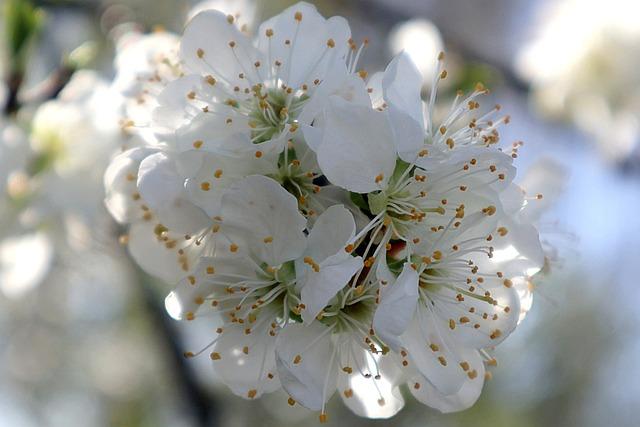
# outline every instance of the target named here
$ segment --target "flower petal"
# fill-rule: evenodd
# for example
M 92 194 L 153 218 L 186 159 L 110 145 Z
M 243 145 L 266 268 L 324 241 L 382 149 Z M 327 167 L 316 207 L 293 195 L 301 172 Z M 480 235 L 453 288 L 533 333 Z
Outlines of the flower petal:
M 319 322 L 314 322 L 309 325 L 295 324 L 288 324 L 280 333 L 276 341 L 276 362 L 279 375 L 282 386 L 296 402 L 309 409 L 317 411 L 322 409 L 323 405 L 334 392 L 336 388 L 337 374 L 337 361 L 335 355 L 335 349 L 331 339 L 331 333 L 326 326 Z
M 391 133 L 384 114 L 367 107 L 349 104 L 336 97 L 332 97 L 330 107 L 326 113 L 327 118 L 324 130 L 323 140 L 317 150 L 318 158 L 318 163 L 330 182 L 353 192 L 365 193 L 384 188 L 392 174 L 396 163 L 396 154 Z
M 187 194 L 184 188 L 184 178 L 179 172 L 179 163 L 172 157 L 163 152 L 159 152 L 146 157 L 140 164 L 137 183 L 140 194 L 147 204 L 156 215 L 161 223 L 173 231 L 180 233 L 187 233 L 194 234 L 210 225 L 210 220 L 204 211 L 186 199 Z
M 157 151 L 156 149 L 142 147 L 138 147 L 126 151 L 115 157 L 110 164 L 105 172 L 104 179 L 104 185 L 106 193 L 105 200 L 105 206 L 109 212 L 118 223 L 128 223 L 133 221 L 141 213 L 139 204 L 135 203 L 134 196 L 138 191 L 136 185 L 136 180 L 140 163 L 143 159 Z
M 355 234 L 355 223 L 352 214 L 342 205 L 335 205 L 330 207 L 321 214 L 316 221 L 313 228 L 309 234 L 305 255 L 312 257 L 317 262 L 321 262 L 330 256 L 343 252 L 347 243 Z
M 394 351 L 398 351 L 401 346 L 401 337 L 408 327 L 415 314 L 415 311 L 418 300 L 418 275 L 416 270 L 412 268 L 411 263 L 405 263 L 402 271 L 395 281 L 382 286 L 381 298 L 380 303 L 376 309 L 373 320 L 373 328 L 376 334 Z
M 477 351 L 473 350 L 467 353 L 464 358 L 469 361 L 469 365 L 474 367 L 475 373 L 469 368 L 467 371 L 467 376 L 462 385 L 457 391 L 447 394 L 441 392 L 429 382 L 429 379 L 418 374 L 414 376 L 408 381 L 409 389 L 414 397 L 419 401 L 443 413 L 448 413 L 460 411 L 467 409 L 473 405 L 480 396 L 484 383 L 485 368 Z
M 402 52 L 393 59 L 387 67 L 382 78 L 383 97 L 387 105 L 388 115 L 399 155 L 404 161 L 413 162 L 418 158 L 419 151 L 424 147 L 425 131 L 424 127 L 423 104 L 420 94 L 423 81 L 422 76 L 406 52 Z
M 338 389 L 345 405 L 358 416 L 376 419 L 387 419 L 398 413 L 404 406 L 404 400 L 400 391 L 399 386 L 403 379 L 402 372 L 391 357 L 374 355 L 352 341 L 343 344 L 342 354 L 349 354 L 348 365 L 361 367 L 358 369 L 354 369 L 351 374 L 341 371 L 338 378 Z M 368 375 L 360 375 L 360 369 Z M 351 349 L 344 349 L 345 346 L 351 346 Z
M 221 379 L 231 390 L 235 394 L 244 398 L 251 399 L 258 398 L 264 393 L 272 392 L 278 389 L 280 385 L 277 375 L 275 360 L 275 350 L 276 338 L 268 334 L 268 322 L 263 328 L 253 330 L 250 334 L 246 334 L 243 325 L 228 325 L 224 327 L 223 331 L 215 345 L 212 355 L 214 369 Z
M 304 2 L 300 2 L 288 8 L 278 15 L 262 23 L 259 28 L 257 44 L 259 50 L 273 61 L 280 60 L 284 83 L 293 88 L 299 88 L 304 82 L 311 86 L 315 79 L 323 80 L 329 68 L 338 64 L 339 60 L 346 56 L 348 49 L 348 41 L 351 34 L 347 21 L 341 17 L 334 17 L 326 19 L 316 11 L 315 6 Z M 329 39 L 333 39 L 334 47 L 329 47 L 328 43 Z M 273 30 L 272 36 L 267 36 L 267 29 Z
M 298 203 L 295 197 L 282 188 L 278 182 L 264 176 L 254 175 L 245 178 L 235 184 L 227 193 L 222 196 L 221 207 L 221 229 L 230 241 L 244 251 L 250 251 L 260 260 L 271 266 L 276 266 L 299 257 L 306 247 L 306 239 L 304 233 L 306 226 L 306 219 L 298 212 Z
M 301 299 L 306 307 L 302 312 L 302 317 L 305 323 L 313 322 L 315 318 L 327 304 L 337 293 L 341 289 L 345 286 L 357 271 L 361 268 L 363 263 L 361 257 L 354 257 L 346 253 L 343 250 L 321 262 L 318 271 L 308 268 L 305 269 L 306 273 L 298 281 L 298 285 L 301 289 Z
M 238 75 L 244 74 L 246 81 L 254 84 L 261 81 L 254 66 L 255 62 L 261 59 L 259 52 L 254 48 L 250 41 L 236 26 L 233 22 L 228 22 L 227 15 L 215 10 L 207 10 L 198 14 L 188 23 L 183 35 L 180 48 L 180 55 L 188 70 L 203 76 L 210 75 L 233 87 L 233 83 L 239 80 Z
M 418 314 L 410 324 L 409 328 L 402 337 L 403 343 L 414 368 L 430 382 L 436 389 L 445 394 L 456 393 L 462 386 L 467 377 L 467 371 L 462 366 L 478 370 L 482 364 L 481 360 L 469 359 L 469 356 L 475 354 L 454 340 L 445 321 L 434 314 L 431 307 L 421 304 L 416 312 Z

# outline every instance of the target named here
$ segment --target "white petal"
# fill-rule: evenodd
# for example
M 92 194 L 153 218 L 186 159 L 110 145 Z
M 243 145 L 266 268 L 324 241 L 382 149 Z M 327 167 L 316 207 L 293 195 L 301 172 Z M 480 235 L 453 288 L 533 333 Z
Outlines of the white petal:
M 330 96 L 336 96 L 352 104 L 370 107 L 370 97 L 364 82 L 358 74 L 350 73 L 345 64 L 341 63 L 329 69 L 330 75 L 325 76 L 325 78 L 315 91 L 311 97 L 305 104 L 298 118 L 303 125 L 303 129 L 312 122 L 316 125 L 315 121 L 322 122 L 319 117 L 324 110 L 330 107 Z M 314 149 L 317 144 L 309 143 Z
M 296 402 L 309 409 L 317 411 L 322 409 L 323 405 L 334 392 L 336 388 L 337 374 L 337 363 L 334 346 L 331 339 L 331 333 L 326 326 L 319 322 L 314 322 L 309 325 L 295 324 L 287 325 L 279 334 L 276 343 L 276 362 L 279 375 L 282 386 Z
M 402 52 L 393 59 L 386 68 L 382 82 L 384 98 L 390 109 L 392 108 L 411 117 L 420 127 L 422 131 L 421 137 L 424 137 L 423 103 L 420 95 L 422 84 L 422 76 L 406 52 Z
M 145 158 L 156 151 L 155 149 L 143 147 L 138 147 L 124 152 L 115 157 L 105 171 L 104 180 L 104 185 L 106 193 L 105 200 L 105 206 L 114 219 L 120 223 L 125 223 L 132 222 L 135 217 L 140 215 L 140 208 L 133 198 L 133 194 L 137 193 L 136 180 L 140 163 Z
M 255 329 L 249 334 L 245 334 L 243 325 L 226 325 L 213 350 L 220 356 L 213 361 L 214 369 L 224 383 L 238 396 L 251 399 L 259 397 L 264 393 L 275 391 L 280 387 L 275 362 L 275 348 L 276 338 L 269 335 L 268 328 Z
M 375 109 L 383 106 L 384 102 L 384 95 L 382 85 L 382 81 L 384 77 L 384 72 L 375 72 L 369 79 L 367 83 L 367 89 L 369 93 L 371 104 Z
M 203 304 L 203 300 L 216 291 L 226 287 L 219 284 L 224 283 L 230 285 L 237 284 L 246 278 L 251 279 L 258 278 L 257 272 L 253 269 L 253 265 L 247 261 L 241 254 L 219 254 L 214 257 L 200 257 L 195 267 L 189 271 L 189 276 L 184 276 L 173 290 L 165 299 L 165 307 L 170 316 L 177 320 L 185 319 L 189 315 L 201 314 L 207 311 L 212 312 L 217 311 L 209 304 Z
M 317 12 L 315 6 L 304 2 L 300 2 L 285 10 L 278 15 L 264 22 L 260 27 L 258 33 L 258 47 L 263 54 L 270 57 L 272 62 L 278 60 L 282 63 L 281 67 L 285 84 L 296 89 L 306 82 L 310 87 L 315 79 L 324 80 L 328 68 L 337 63 L 339 59 L 344 58 L 348 50 L 347 41 L 351 36 L 348 24 L 344 18 L 336 17 L 326 19 Z M 327 46 L 328 39 L 333 39 L 336 47 L 332 48 Z M 272 29 L 274 34 L 270 37 L 266 36 L 266 29 Z M 301 21 L 295 20 L 296 13 L 300 13 L 302 17 Z M 286 39 L 291 42 L 286 44 Z
M 351 213 L 355 220 L 357 230 L 360 230 L 370 223 L 370 219 L 351 201 L 349 192 L 339 187 L 331 185 L 321 187 L 321 192 L 314 195 L 313 200 L 318 202 L 312 207 L 319 213 L 321 213 L 328 208 L 337 204 L 341 204 L 347 208 Z
M 238 114 L 236 109 L 230 108 L 221 108 L 220 111 L 199 112 L 193 119 L 176 131 L 176 137 L 179 150 L 193 150 L 196 146 L 200 151 L 222 152 L 245 147 L 234 147 L 226 141 L 235 134 L 246 132 L 248 128 L 248 117 Z
M 419 372 L 437 389 L 444 394 L 456 393 L 462 386 L 467 377 L 466 371 L 462 369 L 460 363 L 467 362 L 471 370 L 480 368 L 481 360 L 468 360 L 470 355 L 475 354 L 456 342 L 449 332 L 446 321 L 434 315 L 431 308 L 423 305 L 419 305 L 416 316 L 403 336 L 402 340 L 409 355 L 410 363 Z
M 418 275 L 416 270 L 411 267 L 411 263 L 405 263 L 402 272 L 395 281 L 382 286 L 381 299 L 380 303 L 376 309 L 373 321 L 373 328 L 376 334 L 394 351 L 398 351 L 401 345 L 401 336 L 406 330 L 415 313 L 416 305 L 418 301 Z
M 341 248 L 341 251 L 320 263 L 318 272 L 306 267 L 306 273 L 298 281 L 298 285 L 301 289 L 301 299 L 306 307 L 302 313 L 302 317 L 305 323 L 313 322 L 314 319 L 327 304 L 337 293 L 341 289 L 345 286 L 357 271 L 361 268 L 363 263 L 361 257 L 354 257 L 346 253 Z
M 204 211 L 186 199 L 187 194 L 184 188 L 184 177 L 178 172 L 180 162 L 164 153 L 160 152 L 146 157 L 140 164 L 137 183 L 140 194 L 147 204 L 156 215 L 158 220 L 171 230 L 176 232 L 194 234 L 210 224 L 210 220 Z
M 509 277 L 524 276 L 531 276 L 538 272 L 544 265 L 544 252 L 541 245 L 538 232 L 535 227 L 529 224 L 523 224 L 517 223 L 510 219 L 504 218 L 499 223 L 499 225 L 505 227 L 508 232 L 504 237 L 496 233 L 493 244 L 494 250 L 492 260 L 479 260 L 479 267 L 482 268 L 489 262 L 495 270 L 501 271 Z
M 187 75 L 171 82 L 165 86 L 156 99 L 159 105 L 152 112 L 152 123 L 157 130 L 158 138 L 162 140 L 174 130 L 191 120 L 197 113 L 201 111 L 202 105 L 201 101 L 193 100 L 188 97 L 189 92 L 198 93 L 203 91 L 203 84 L 202 77 L 195 75 Z
M 448 394 L 442 393 L 430 383 L 428 379 L 420 375 L 416 375 L 408 381 L 409 389 L 414 397 L 419 401 L 443 413 L 448 413 L 465 410 L 472 406 L 476 402 L 480 395 L 483 387 L 485 371 L 484 365 L 481 361 L 477 351 L 471 351 L 465 357 L 476 371 L 472 379 L 468 375 L 459 390 Z
M 353 192 L 365 193 L 384 188 L 395 168 L 396 158 L 391 132 L 387 123 L 385 114 L 366 107 L 349 104 L 336 97 L 332 97 L 330 107 L 327 111 L 327 118 L 324 131 L 323 140 L 317 151 L 319 165 L 330 182 Z
M 352 215 L 343 205 L 335 205 L 330 207 L 321 214 L 316 221 L 308 237 L 307 249 L 304 254 L 311 257 L 317 262 L 322 262 L 328 257 L 343 251 L 347 243 L 355 234 L 355 223 Z
M 179 260 L 179 256 L 177 252 L 178 248 L 170 249 L 165 246 L 164 242 L 159 241 L 154 231 L 155 223 L 151 222 L 142 221 L 132 224 L 129 230 L 128 245 L 129 251 L 131 255 L 141 267 L 148 273 L 169 283 L 176 283 L 184 276 L 185 272 L 182 268 L 182 264 Z
M 261 60 L 261 57 L 250 41 L 233 23 L 229 23 L 226 15 L 218 11 L 208 10 L 197 14 L 187 25 L 180 45 L 180 56 L 188 69 L 201 75 L 211 75 L 227 84 L 232 86 L 235 81 L 244 82 L 238 76 L 243 73 L 248 82 L 256 83 L 260 81 L 253 65 L 256 61 Z
M 271 266 L 276 266 L 299 257 L 306 247 L 306 239 L 304 233 L 306 226 L 306 219 L 298 212 L 298 203 L 295 197 L 282 188 L 279 183 L 269 178 L 257 175 L 253 175 L 243 179 L 234 185 L 227 193 L 223 195 L 221 204 L 222 230 L 233 243 L 239 246 L 240 250 L 252 252 L 257 258 Z
M 273 163 L 261 159 L 256 159 L 254 155 L 247 158 L 217 154 L 197 153 L 202 161 L 196 175 L 186 181 L 186 187 L 190 200 L 205 211 L 211 217 L 219 214 L 221 198 L 225 191 L 234 183 L 247 176 L 254 174 L 262 174 L 266 175 L 273 172 Z
M 351 350 L 347 349 L 342 351 L 341 354 L 349 354 L 358 360 L 349 359 L 349 365 L 353 367 L 353 374 L 348 374 L 343 371 L 339 372 L 338 389 L 345 405 L 358 416 L 369 418 L 384 419 L 390 418 L 400 411 L 404 405 L 404 400 L 400 391 L 399 386 L 402 381 L 402 373 L 394 360 L 390 357 L 374 355 L 351 341 L 342 346 L 352 346 Z M 372 373 L 368 378 L 360 374 L 359 370 L 355 368 L 356 364 L 366 373 Z M 377 379 L 376 375 L 381 375 Z

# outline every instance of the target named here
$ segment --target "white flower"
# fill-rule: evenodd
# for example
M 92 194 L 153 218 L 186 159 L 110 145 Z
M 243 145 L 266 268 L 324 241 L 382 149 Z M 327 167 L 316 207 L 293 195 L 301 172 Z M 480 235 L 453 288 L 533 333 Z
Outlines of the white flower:
M 250 151 L 281 151 L 299 126 L 297 119 L 302 115 L 306 104 L 312 99 L 323 85 L 332 86 L 335 81 L 342 81 L 347 73 L 347 54 L 351 51 L 349 27 L 344 19 L 337 17 L 325 19 L 308 3 L 299 3 L 261 25 L 258 34 L 253 42 L 236 27 L 234 18 L 220 12 L 208 10 L 196 15 L 187 26 L 180 45 L 180 57 L 184 64 L 185 76 L 169 85 L 157 100 L 161 105 L 155 112 L 158 131 L 177 129 L 177 144 L 182 149 L 193 149 L 194 141 L 203 141 L 202 149 L 215 151 L 219 143 L 232 133 L 241 133 L 256 146 Z
M 343 288 L 362 264 L 361 258 L 352 256 L 344 250 L 344 244 L 354 235 L 355 227 L 351 214 L 344 207 L 334 206 L 321 215 L 307 238 L 304 232 L 308 221 L 299 213 L 296 199 L 272 179 L 255 175 L 237 182 L 222 197 L 221 210 L 212 228 L 218 236 L 208 256 L 202 256 L 189 276 L 185 277 L 166 300 L 167 309 L 174 318 L 192 320 L 211 313 L 222 315 L 226 325 L 219 331 L 220 336 L 198 353 L 212 346 L 214 351 L 210 354 L 217 372 L 234 393 L 247 398 L 255 398 L 278 387 L 274 358 L 275 338 L 281 328 L 287 329 L 291 317 L 301 315 L 305 322 L 311 322 L 339 290 Z
M 320 133 L 305 133 L 316 148 L 320 168 L 329 181 L 352 192 L 368 193 L 368 209 L 374 217 L 366 228 L 375 230 L 373 236 L 384 229 L 385 233 L 382 237 L 382 246 L 392 238 L 400 239 L 412 245 L 418 243 L 424 234 L 422 230 L 446 225 L 453 218 L 462 215 L 465 209 L 475 210 L 482 208 L 493 210 L 499 209 L 499 192 L 508 186 L 515 172 L 511 157 L 489 147 L 464 147 L 449 154 L 446 162 L 440 162 L 426 170 L 416 166 L 416 159 L 420 159 L 420 154 L 416 155 L 410 164 L 398 160 L 398 153 L 407 141 L 391 129 L 389 122 L 394 120 L 394 116 L 362 106 L 351 104 L 337 98 L 331 98 L 331 108 L 325 110 Z
M 638 68 L 640 34 L 637 23 L 632 17 L 638 14 L 638 3 L 624 0 L 615 0 L 611 2 L 565 0 L 547 5 L 542 11 L 542 19 L 534 36 L 529 43 L 523 46 L 515 60 L 515 68 L 532 86 L 532 97 L 540 111 L 551 117 L 569 120 L 595 139 L 602 153 L 613 161 L 622 161 L 632 155 L 637 148 L 640 137 L 640 98 Z
M 53 251 L 52 242 L 46 234 L 40 232 L 4 238 L 0 244 L 0 289 L 6 297 L 16 298 L 21 296 L 36 286 L 43 280 L 50 268 L 53 257 Z
M 310 409 L 320 411 L 321 423 L 327 420 L 325 404 L 338 389 L 345 404 L 358 415 L 374 418 L 388 418 L 396 414 L 405 404 L 398 388 L 403 378 L 397 364 L 383 355 L 382 346 L 372 333 L 370 327 L 375 305 L 376 295 L 374 286 L 345 287 L 327 306 L 318 320 L 308 325 L 292 324 L 283 329 L 276 340 L 276 360 L 281 383 L 293 400 Z
M 480 83 L 467 97 L 459 90 L 448 112 L 437 122 L 436 113 L 437 88 L 440 81 L 446 78 L 447 72 L 444 68 L 444 54 L 440 53 L 437 58 L 435 69 L 433 74 L 429 99 L 425 106 L 420 97 L 420 89 L 423 84 L 423 78 L 407 53 L 403 52 L 395 57 L 390 63 L 382 76 L 378 77 L 370 85 L 376 87 L 374 91 L 381 94 L 382 107 L 387 109 L 392 120 L 391 126 L 400 144 L 398 150 L 400 158 L 407 162 L 414 162 L 423 167 L 428 167 L 435 163 L 446 159 L 449 153 L 463 147 L 472 146 L 492 146 L 500 141 L 498 128 L 509 121 L 509 116 L 495 117 L 500 108 L 499 104 L 487 112 L 478 114 L 481 108 L 477 98 L 489 92 Z
M 543 256 L 536 230 L 516 225 L 494 213 L 483 211 L 453 220 L 443 229 L 431 232 L 435 236 L 427 236 L 409 252 L 401 272 L 396 279 L 384 262 L 379 265 L 378 276 L 381 283 L 381 301 L 376 311 L 373 323 L 374 332 L 402 358 L 402 365 L 409 370 L 409 385 L 412 392 L 420 401 L 444 412 L 466 409 L 474 403 L 481 391 L 484 375 L 484 368 L 480 350 L 500 344 L 515 328 L 520 314 L 520 299 L 512 281 L 526 277 L 543 266 Z
M 104 80 L 92 71 L 81 71 L 74 74 L 73 78 L 56 99 L 42 104 L 36 111 L 32 124 L 30 137 L 33 154 L 37 159 L 32 166 L 41 192 L 48 202 L 42 206 L 51 215 L 72 211 L 91 219 L 100 207 L 100 194 L 96 190 L 100 185 L 110 154 L 121 146 L 122 134 L 117 123 L 122 100 L 117 93 L 111 90 Z

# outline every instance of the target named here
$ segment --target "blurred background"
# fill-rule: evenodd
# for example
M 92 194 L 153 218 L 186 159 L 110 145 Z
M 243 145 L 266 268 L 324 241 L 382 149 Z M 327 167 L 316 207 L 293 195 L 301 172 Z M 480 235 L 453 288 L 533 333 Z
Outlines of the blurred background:
M 544 191 L 549 208 L 538 224 L 549 253 L 548 272 L 531 284 L 535 299 L 527 319 L 496 352 L 498 364 L 477 405 L 460 414 L 442 415 L 407 398 L 407 407 L 391 420 L 357 419 L 335 396 L 329 410 L 329 425 L 460 426 L 638 426 L 635 410 L 640 404 L 640 288 L 637 277 L 640 252 L 640 101 L 640 1 L 631 0 L 311 0 L 325 16 L 342 15 L 350 21 L 354 39 L 371 41 L 360 62 L 370 72 L 381 70 L 393 54 L 405 48 L 428 77 L 438 51 L 447 50 L 448 79 L 440 89 L 441 100 L 482 80 L 492 91 L 491 102 L 500 102 L 512 121 L 501 131 L 504 146 L 524 140 L 517 161 L 519 181 L 543 185 L 547 177 L 552 183 Z M 118 242 L 119 231 L 101 205 L 101 176 L 110 156 L 67 172 L 55 165 L 47 169 L 50 151 L 38 151 L 38 141 L 48 141 L 57 119 L 49 117 L 46 138 L 38 131 L 38 97 L 68 99 L 80 96 L 64 86 L 74 71 L 83 68 L 96 70 L 108 83 L 113 77 L 114 37 L 126 27 L 149 31 L 160 28 L 180 34 L 195 0 L 44 0 L 32 2 L 39 8 L 37 30 L 20 73 L 23 107 L 16 117 L 15 70 L 9 60 L 16 47 L 5 39 L 1 49 L 3 85 L 0 89 L 0 104 L 6 105 L 0 128 L 6 146 L 0 152 L 3 200 L 0 223 L 0 427 L 63 426 L 296 426 L 317 423 L 317 415 L 286 404 L 287 396 L 278 392 L 251 403 L 236 397 L 218 384 L 206 358 L 184 360 L 183 352 L 203 345 L 202 335 L 167 318 L 162 301 L 169 286 L 157 283 L 136 268 Z M 277 0 L 208 1 L 227 12 L 240 12 L 250 27 L 295 2 Z M 116 119 L 101 114 L 96 127 L 113 125 L 119 137 Z M 39 156 L 26 163 L 18 145 L 23 143 Z M 9 8 L 2 7 L 3 35 L 11 32 L 5 23 Z M 21 161 L 31 173 L 28 179 L 16 171 Z M 72 201 L 75 190 L 84 192 L 80 204 Z M 24 136 L 7 123 L 17 122 Z M 86 189 L 78 183 L 95 183 Z

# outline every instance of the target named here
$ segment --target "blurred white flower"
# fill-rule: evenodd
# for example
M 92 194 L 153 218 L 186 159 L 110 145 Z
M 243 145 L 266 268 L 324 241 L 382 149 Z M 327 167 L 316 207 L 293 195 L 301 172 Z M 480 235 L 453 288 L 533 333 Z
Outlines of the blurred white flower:
M 90 219 L 100 207 L 100 193 L 95 190 L 100 187 L 103 174 L 111 154 L 120 147 L 125 139 L 118 124 L 122 102 L 120 96 L 110 89 L 109 85 L 93 71 L 81 71 L 74 74 L 73 78 L 56 99 L 45 103 L 38 108 L 33 119 L 30 138 L 32 148 L 36 161 L 35 169 L 42 199 L 47 202 L 40 205 L 47 215 L 51 209 L 61 215 L 74 210 Z
M 548 115 L 571 120 L 581 129 L 594 137 L 602 151 L 610 160 L 623 161 L 637 150 L 640 137 L 640 78 L 637 72 L 640 55 L 640 30 L 633 17 L 640 13 L 640 5 L 635 1 L 615 0 L 610 2 L 569 0 L 549 4 L 542 17 L 539 29 L 531 43 L 523 48 L 516 60 L 516 68 L 521 75 L 532 83 L 534 102 Z
M 53 246 L 48 236 L 42 232 L 37 232 L 13 237 L 6 238 L 0 242 L 0 289 L 6 297 L 15 298 L 22 296 L 40 283 L 48 272 L 53 258 Z
M 434 24 L 424 19 L 413 19 L 408 21 L 398 24 L 391 30 L 389 37 L 389 45 L 391 52 L 395 55 L 403 51 L 408 55 L 415 64 L 423 77 L 425 84 L 429 85 L 432 82 L 429 80 L 436 70 L 437 64 L 436 57 L 444 48 L 442 39 L 440 33 Z

